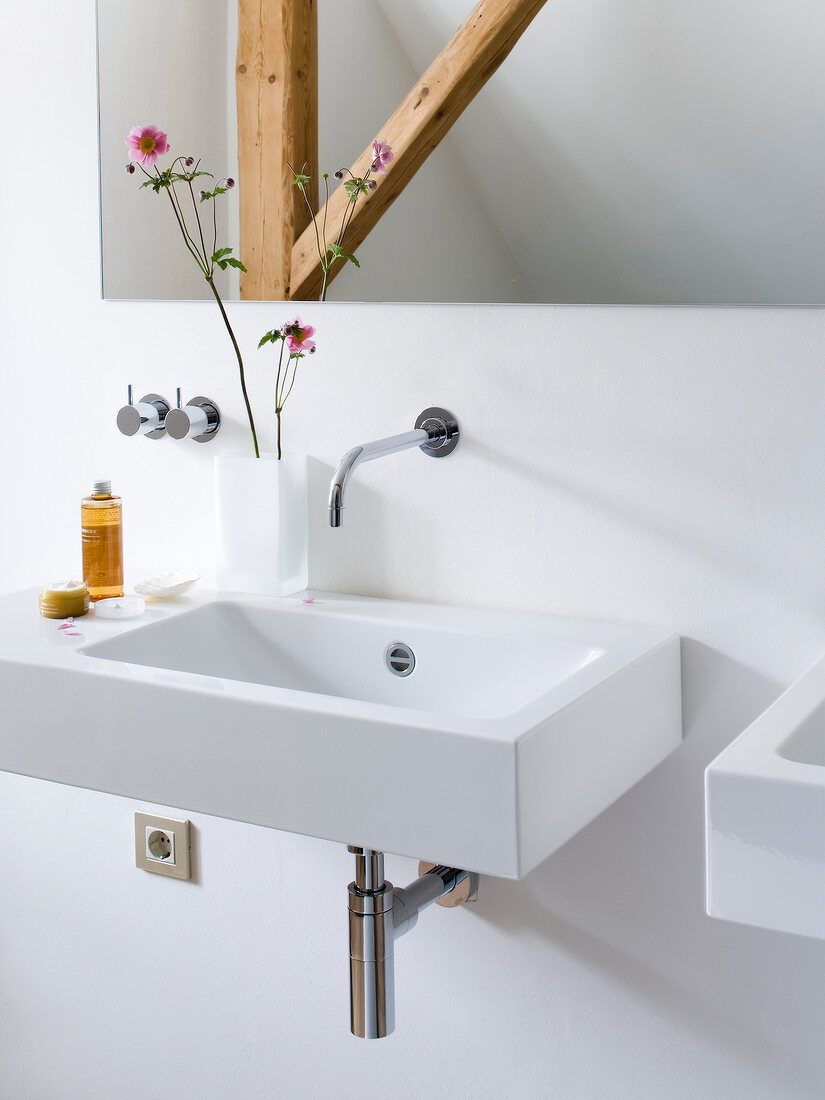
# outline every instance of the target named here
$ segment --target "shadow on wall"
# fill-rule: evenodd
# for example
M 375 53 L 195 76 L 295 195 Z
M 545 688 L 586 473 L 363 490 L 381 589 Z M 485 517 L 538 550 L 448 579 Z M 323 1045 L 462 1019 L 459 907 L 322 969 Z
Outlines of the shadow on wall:
M 369 553 L 370 577 L 374 591 L 385 591 L 392 586 L 392 568 L 387 549 L 387 533 L 388 513 L 384 499 L 359 479 L 355 519 L 351 519 L 351 509 L 345 496 L 342 528 L 334 529 L 329 526 L 327 505 L 330 483 L 335 470 L 331 465 L 310 456 L 308 471 L 310 511 L 308 517 L 310 587 L 321 587 L 344 592 L 351 590 L 351 578 L 362 576 L 364 556 Z M 323 578 L 323 584 L 317 585 L 313 578 Z
M 794 1083 L 804 1095 L 815 1095 L 825 1072 L 825 1058 L 814 1005 L 825 989 L 825 962 L 819 942 L 712 920 L 705 915 L 703 779 L 704 767 L 776 697 L 781 687 L 695 640 L 683 639 L 684 743 L 674 754 L 539 868 L 519 883 L 485 878 L 476 913 L 510 935 L 532 934 L 601 976 L 632 999 L 648 1003 L 687 1035 Z M 806 983 L 787 984 L 784 973 L 788 969 L 810 976 Z M 798 1021 L 809 1020 L 807 1034 Z
M 424 590 L 422 601 L 431 603 L 442 565 L 442 553 L 437 542 L 426 542 L 429 515 L 415 515 L 408 500 L 400 507 L 397 500 L 388 500 L 387 491 L 377 492 L 368 482 L 373 471 L 358 467 L 349 484 L 345 498 L 342 528 L 332 529 L 329 524 L 327 503 L 334 467 L 309 456 L 309 587 L 378 598 L 403 598 L 409 571 L 409 547 L 417 536 L 425 539 L 421 552 L 415 553 L 417 577 Z

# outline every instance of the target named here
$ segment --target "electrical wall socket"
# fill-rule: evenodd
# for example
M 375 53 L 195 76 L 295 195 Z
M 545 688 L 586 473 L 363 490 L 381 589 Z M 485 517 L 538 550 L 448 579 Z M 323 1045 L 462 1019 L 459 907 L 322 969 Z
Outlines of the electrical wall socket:
M 186 880 L 191 878 L 190 849 L 190 821 L 163 818 L 136 811 L 135 816 L 135 846 L 136 866 L 149 872 Z

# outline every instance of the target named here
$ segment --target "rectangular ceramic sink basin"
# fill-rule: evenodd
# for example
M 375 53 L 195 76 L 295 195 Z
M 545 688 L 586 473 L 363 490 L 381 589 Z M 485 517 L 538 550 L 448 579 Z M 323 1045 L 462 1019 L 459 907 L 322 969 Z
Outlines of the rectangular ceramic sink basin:
M 658 628 L 578 622 L 534 615 L 477 611 L 317 593 L 312 603 L 292 598 L 202 596 L 151 608 L 142 619 L 113 623 L 87 617 L 76 622 L 80 637 L 67 637 L 49 620 L 38 620 L 32 593 L 0 600 L 7 631 L 0 648 L 0 689 L 11 717 L 0 732 L 0 768 L 144 800 L 450 864 L 490 874 L 518 878 L 533 868 L 661 761 L 682 739 L 679 638 Z
M 706 769 L 707 906 L 709 915 L 737 922 L 825 939 L 825 658 L 788 689 Z
M 466 718 L 499 718 L 515 713 L 601 655 L 603 651 L 594 645 L 545 637 L 510 636 L 504 645 L 502 637 L 436 626 L 408 617 L 398 623 L 398 639 L 385 619 L 371 614 L 352 615 L 336 600 L 334 614 L 329 614 L 329 602 L 283 607 L 219 599 L 190 612 L 83 648 L 85 654 L 121 662 L 267 686 Z

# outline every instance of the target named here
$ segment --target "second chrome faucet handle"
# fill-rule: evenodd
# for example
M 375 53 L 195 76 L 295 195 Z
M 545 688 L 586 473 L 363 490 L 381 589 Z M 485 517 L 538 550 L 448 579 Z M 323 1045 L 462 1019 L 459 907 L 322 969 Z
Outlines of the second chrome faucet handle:
M 178 439 L 190 438 L 199 443 L 207 442 L 214 438 L 220 427 L 220 411 L 211 399 L 200 396 L 193 397 L 181 408 L 181 390 L 177 389 L 177 408 L 170 411 L 167 418 L 167 430 L 171 438 Z

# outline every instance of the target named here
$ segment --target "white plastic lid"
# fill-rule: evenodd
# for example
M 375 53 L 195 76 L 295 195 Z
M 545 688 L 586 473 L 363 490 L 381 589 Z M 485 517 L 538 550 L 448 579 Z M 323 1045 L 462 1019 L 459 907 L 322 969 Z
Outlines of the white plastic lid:
M 92 484 L 91 495 L 106 495 L 111 494 L 111 480 L 94 480 Z
M 129 596 L 107 598 L 99 600 L 93 605 L 95 617 L 102 619 L 124 619 L 136 617 L 144 613 L 145 609 L 145 602 L 140 596 Z

